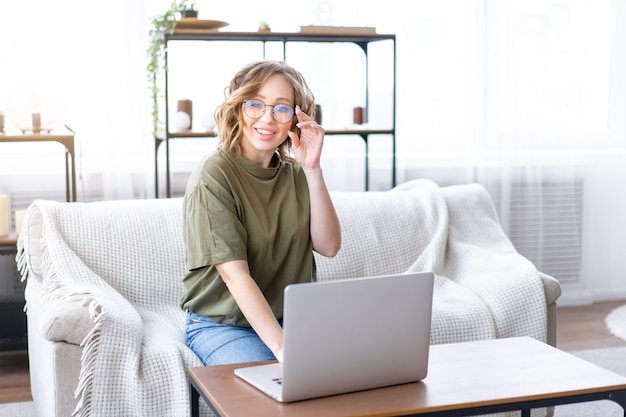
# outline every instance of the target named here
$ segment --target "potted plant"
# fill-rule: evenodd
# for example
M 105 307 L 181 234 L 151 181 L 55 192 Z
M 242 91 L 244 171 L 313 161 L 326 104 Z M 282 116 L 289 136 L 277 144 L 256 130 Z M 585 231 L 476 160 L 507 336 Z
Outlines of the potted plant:
M 198 16 L 198 11 L 196 7 L 195 1 L 182 0 L 178 5 L 179 7 L 179 11 L 181 15 L 181 18 L 197 18 Z
M 268 22 L 264 21 L 260 21 L 259 24 L 258 31 L 261 32 L 271 32 L 271 28 Z
M 149 59 L 146 69 L 151 93 L 152 101 L 153 134 L 157 134 L 159 119 L 159 100 L 161 92 L 161 87 L 159 83 L 159 72 L 168 70 L 165 65 L 165 35 L 173 33 L 178 20 L 182 17 L 197 17 L 198 13 L 196 7 L 195 0 L 174 0 L 169 7 L 164 13 L 153 16 L 151 20 L 152 25 L 149 31 L 149 45 L 147 52 Z

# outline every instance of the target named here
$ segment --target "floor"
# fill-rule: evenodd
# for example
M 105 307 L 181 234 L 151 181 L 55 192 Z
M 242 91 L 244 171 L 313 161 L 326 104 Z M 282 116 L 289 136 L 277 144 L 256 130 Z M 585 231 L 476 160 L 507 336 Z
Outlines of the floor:
M 558 309 L 557 341 L 557 347 L 566 351 L 601 348 L 605 347 L 626 346 L 626 341 L 622 340 L 611 335 L 604 323 L 604 318 L 614 308 L 626 304 L 626 300 L 597 303 L 590 306 L 572 307 L 563 307 Z M 27 401 L 32 400 L 29 383 L 27 351 L 16 351 L 0 352 L 0 403 Z
M 32 397 L 30 391 L 30 383 L 28 371 L 28 363 L 27 352 L 25 351 L 12 351 L 0 352 L 0 403 L 31 401 Z
M 626 300 L 604 302 L 596 303 L 590 306 L 572 307 L 562 307 L 558 309 L 557 318 L 557 347 L 566 351 L 590 349 L 619 346 L 626 346 L 626 341 L 613 336 L 606 327 L 604 320 L 608 313 L 615 308 L 626 304 Z

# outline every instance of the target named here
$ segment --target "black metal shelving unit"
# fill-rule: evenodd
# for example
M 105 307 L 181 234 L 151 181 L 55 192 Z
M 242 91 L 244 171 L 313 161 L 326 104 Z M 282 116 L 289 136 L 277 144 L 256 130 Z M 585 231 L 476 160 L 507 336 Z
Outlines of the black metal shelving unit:
M 338 27 L 336 31 L 282 33 L 265 31 L 253 32 L 233 32 L 199 29 L 177 29 L 171 34 L 165 34 L 166 51 L 168 43 L 178 41 L 245 41 L 261 42 L 263 49 L 263 59 L 266 55 L 266 45 L 269 41 L 282 43 L 283 60 L 287 62 L 287 44 L 291 42 L 326 43 L 350 43 L 358 45 L 365 55 L 365 120 L 368 120 L 370 80 L 369 71 L 369 45 L 374 42 L 389 41 L 392 49 L 393 63 L 392 97 L 390 98 L 392 109 L 392 120 L 390 128 L 380 129 L 372 129 L 362 128 L 339 130 L 326 130 L 326 135 L 357 135 L 361 137 L 365 145 L 365 189 L 369 191 L 369 142 L 371 136 L 380 135 L 390 135 L 392 144 L 391 179 L 392 187 L 396 185 L 396 37 L 392 34 L 360 33 L 347 31 Z M 214 132 L 170 132 L 169 119 L 168 75 L 166 71 L 165 76 L 165 130 L 155 136 L 155 196 L 160 197 L 159 180 L 159 163 L 158 152 L 161 145 L 165 145 L 165 191 L 166 197 L 171 197 L 170 147 L 169 140 L 211 137 L 216 137 Z M 168 68 L 167 51 L 165 57 L 165 67 Z

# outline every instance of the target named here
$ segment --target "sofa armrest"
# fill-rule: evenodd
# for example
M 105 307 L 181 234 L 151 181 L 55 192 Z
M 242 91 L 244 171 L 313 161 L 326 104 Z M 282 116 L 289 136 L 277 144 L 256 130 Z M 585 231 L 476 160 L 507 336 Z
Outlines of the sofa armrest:
M 37 315 L 37 327 L 36 332 L 45 340 L 52 342 L 64 342 L 76 345 L 82 346 L 85 340 L 95 327 L 94 319 L 90 315 L 88 305 L 83 301 L 73 298 L 66 297 L 62 298 L 51 298 L 43 288 L 43 283 L 36 279 L 28 279 L 25 292 L 28 315 Z
M 90 317 L 88 307 L 76 300 L 53 300 L 49 299 L 42 302 L 41 311 L 41 322 L 40 329 L 45 340 L 56 342 L 65 342 L 78 345 L 81 345 L 94 327 L 94 322 Z
M 546 320 L 547 328 L 547 343 L 555 347 L 557 344 L 557 307 L 556 302 L 562 292 L 560 284 L 555 278 L 551 276 L 539 271 L 539 275 L 543 284 L 546 301 L 547 311 L 547 316 Z
M 546 300 L 546 304 L 549 305 L 556 302 L 556 300 L 562 295 L 562 290 L 559 281 L 553 277 L 544 273 L 539 270 L 539 275 L 541 279 L 544 288 Z

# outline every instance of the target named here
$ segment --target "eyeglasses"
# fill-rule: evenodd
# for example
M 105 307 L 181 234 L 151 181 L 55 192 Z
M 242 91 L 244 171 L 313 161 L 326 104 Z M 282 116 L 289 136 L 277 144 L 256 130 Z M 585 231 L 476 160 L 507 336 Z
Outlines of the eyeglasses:
M 290 122 L 293 119 L 295 112 L 294 108 L 288 105 L 283 104 L 271 105 L 264 104 L 261 100 L 251 99 L 244 102 L 244 111 L 247 116 L 253 119 L 257 119 L 262 117 L 266 111 L 266 107 L 272 107 L 272 114 L 275 121 L 282 124 Z

